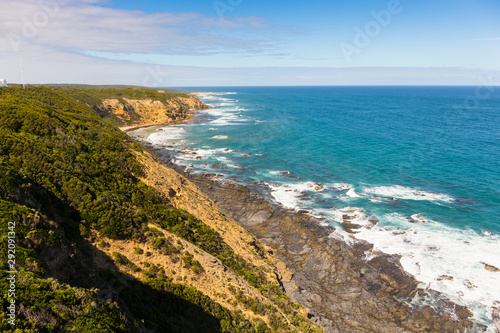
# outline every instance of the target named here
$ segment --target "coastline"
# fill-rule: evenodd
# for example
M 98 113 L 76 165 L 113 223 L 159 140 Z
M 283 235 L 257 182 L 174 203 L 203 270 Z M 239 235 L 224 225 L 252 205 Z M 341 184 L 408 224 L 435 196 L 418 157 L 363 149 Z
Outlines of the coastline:
M 137 125 L 129 126 L 119 127 L 120 130 L 126 133 L 140 129 L 156 126 L 165 126 L 172 125 L 172 123 L 147 123 L 149 124 Z
M 432 290 L 423 290 L 418 288 L 418 281 L 403 270 L 398 257 L 379 253 L 371 260 L 364 260 L 364 252 L 374 247 L 367 242 L 361 241 L 351 246 L 342 241 L 329 237 L 333 228 L 321 226 L 321 221 L 306 213 L 277 207 L 253 190 L 245 186 L 217 180 L 210 174 L 192 174 L 170 160 L 168 149 L 156 149 L 146 142 L 140 141 L 144 147 L 158 157 L 167 166 L 176 170 L 202 190 L 205 194 L 217 203 L 223 214 L 232 218 L 266 245 L 271 247 L 279 259 L 283 261 L 292 272 L 292 276 L 278 276 L 281 286 L 292 299 L 310 309 L 310 318 L 324 328 L 326 332 L 355 332 L 364 330 L 382 332 L 418 331 L 429 330 L 445 332 L 465 331 L 474 325 L 469 319 L 473 314 L 465 307 L 452 303 L 439 293 Z M 435 309 L 423 301 L 427 296 L 439 300 L 440 307 Z M 408 305 L 409 299 L 422 298 L 422 306 L 416 307 Z
M 159 122 L 150 122 L 142 124 L 138 124 L 127 126 L 122 126 L 118 127 L 122 132 L 128 133 L 136 130 L 141 129 L 152 127 L 160 127 L 172 125 L 177 125 L 182 124 L 193 121 L 197 121 L 196 116 L 196 111 L 200 111 L 201 109 L 190 109 L 188 114 L 188 118 L 177 120 L 179 121 Z M 205 104 L 202 105 L 206 106 L 202 109 L 208 109 L 213 108 Z M 192 96 L 197 97 L 193 92 Z
M 175 169 L 201 189 L 206 195 L 217 203 L 224 214 L 232 218 L 263 243 L 275 250 L 278 258 L 284 262 L 293 274 L 290 278 L 280 277 L 280 283 L 289 297 L 310 309 L 311 319 L 324 328 L 326 332 L 357 332 L 363 329 L 378 332 L 397 332 L 402 328 L 409 331 L 432 330 L 442 332 L 464 332 L 474 326 L 468 319 L 473 315 L 467 308 L 453 303 L 439 292 L 418 288 L 419 281 L 404 271 L 399 262 L 399 257 L 378 252 L 374 258 L 368 261 L 364 259 L 364 252 L 372 249 L 373 245 L 364 241 L 349 245 L 343 241 L 329 237 L 334 228 L 321 225 L 321 221 L 305 212 L 291 210 L 275 206 L 258 193 L 245 186 L 215 179 L 212 174 L 192 174 L 173 164 L 168 165 Z M 411 308 L 407 303 L 410 299 L 419 297 L 423 300 L 429 297 L 439 300 L 440 308 L 436 309 L 427 304 L 417 308 Z M 451 313 L 456 316 L 453 321 Z

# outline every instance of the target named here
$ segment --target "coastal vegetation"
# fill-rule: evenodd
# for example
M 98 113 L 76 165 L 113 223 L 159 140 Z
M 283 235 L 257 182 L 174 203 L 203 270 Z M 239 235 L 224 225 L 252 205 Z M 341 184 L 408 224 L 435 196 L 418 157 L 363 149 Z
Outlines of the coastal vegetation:
M 307 311 L 287 298 L 268 268 L 257 267 L 215 229 L 191 213 L 176 206 L 170 197 L 145 183 L 145 166 L 137 159 L 137 153 L 144 153 L 143 148 L 115 126 L 119 119 L 101 111 L 103 100 L 116 99 L 125 104 L 129 100 L 152 100 L 167 104 L 172 100 L 185 111 L 190 106 L 182 104 L 182 98 L 191 98 L 185 93 L 141 88 L 43 87 L 0 87 L 0 223 L 2 242 L 0 250 L 0 286 L 2 293 L 0 312 L 0 331 L 13 332 L 18 329 L 28 332 L 91 331 L 117 332 L 150 331 L 167 332 L 312 332 L 321 330 L 305 317 Z M 218 296 L 217 300 L 194 287 L 196 279 L 207 278 L 209 269 L 204 258 L 221 263 L 217 271 L 231 287 L 210 292 Z M 15 262 L 9 266 L 8 231 L 15 232 Z M 11 298 L 16 305 L 16 326 L 9 323 L 6 310 Z M 10 298 L 4 291 L 9 290 L 7 277 L 16 270 L 15 297 Z M 255 259 L 271 262 L 263 248 L 255 241 Z M 242 290 L 253 290 L 249 296 Z
M 184 92 L 168 89 L 157 90 L 138 87 L 123 87 L 119 88 L 111 86 L 101 86 L 62 85 L 57 85 L 52 88 L 58 92 L 92 108 L 95 111 L 107 122 L 117 126 L 122 126 L 139 125 L 145 123 L 176 123 L 185 121 L 190 119 L 190 114 L 189 110 L 193 108 L 205 108 L 206 106 L 193 97 Z

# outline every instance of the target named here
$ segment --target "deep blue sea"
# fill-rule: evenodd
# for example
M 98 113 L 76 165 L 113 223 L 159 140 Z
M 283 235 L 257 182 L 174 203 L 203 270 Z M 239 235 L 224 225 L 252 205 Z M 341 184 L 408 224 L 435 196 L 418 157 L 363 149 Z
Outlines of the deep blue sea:
M 308 210 L 337 229 L 331 236 L 350 243 L 362 238 L 372 243 L 378 251 L 401 254 L 403 267 L 426 286 L 445 293 L 453 300 L 472 307 L 477 321 L 488 324 L 492 306 L 500 304 L 500 274 L 485 269 L 485 263 L 500 268 L 500 87 L 264 87 L 200 88 L 185 89 L 198 92 L 199 99 L 215 108 L 198 112 L 198 120 L 191 123 L 163 128 L 150 128 L 137 131 L 131 134 L 176 151 L 175 161 L 196 172 L 210 172 L 243 184 L 256 184 L 271 199 L 287 208 Z M 362 226 L 355 235 L 346 233 L 340 223 L 346 215 Z M 376 251 L 366 253 L 367 259 L 377 255 Z

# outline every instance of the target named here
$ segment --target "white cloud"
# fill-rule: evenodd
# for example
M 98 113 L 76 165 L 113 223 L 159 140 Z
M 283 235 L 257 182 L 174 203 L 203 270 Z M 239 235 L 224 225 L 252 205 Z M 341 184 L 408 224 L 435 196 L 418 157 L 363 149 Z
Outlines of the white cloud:
M 265 26 L 265 22 L 256 17 L 225 19 L 207 17 L 195 12 L 181 13 L 146 13 L 141 11 L 110 8 L 97 5 L 103 1 L 87 0 L 70 1 L 66 0 L 52 0 L 40 1 L 24 0 L 16 1 L 0 0 L 2 11 L 0 11 L 0 31 L 10 39 L 10 44 L 24 41 L 18 45 L 33 44 L 41 45 L 51 49 L 74 51 L 90 51 L 142 53 L 185 53 L 245 51 L 257 50 L 269 46 L 269 41 L 236 37 L 234 30 L 259 29 Z M 5 51 L 5 39 L 0 48 Z
M 274 67 L 224 68 L 175 66 L 133 63 L 115 60 L 106 60 L 81 54 L 50 50 L 32 44 L 22 59 L 26 83 L 73 83 L 96 84 L 124 84 L 169 87 L 194 86 L 222 86 L 287 85 L 451 85 L 477 85 L 481 83 L 480 79 L 489 77 L 500 78 L 500 70 L 487 71 L 455 68 L 384 68 L 367 67 L 347 68 L 312 68 Z M 7 64 L 1 56 L 0 61 L 0 77 L 6 78 L 8 82 L 21 82 L 19 58 L 10 58 Z

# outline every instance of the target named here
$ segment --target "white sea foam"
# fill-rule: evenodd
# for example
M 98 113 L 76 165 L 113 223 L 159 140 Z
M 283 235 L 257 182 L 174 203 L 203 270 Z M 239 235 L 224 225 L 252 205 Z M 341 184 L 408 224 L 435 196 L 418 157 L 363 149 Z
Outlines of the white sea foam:
M 275 175 L 289 175 L 293 174 L 289 171 L 280 171 L 274 170 L 276 171 L 269 171 L 270 174 Z
M 181 159 L 175 158 L 174 157 L 171 161 L 175 164 L 183 167 L 187 170 L 191 171 L 192 170 L 194 166 L 191 164 Z
M 231 160 L 227 158 L 223 159 L 222 158 L 218 158 L 218 160 L 224 163 L 224 165 L 230 168 L 237 169 L 243 169 L 243 166 L 240 165 L 232 162 Z
M 345 191 L 344 194 L 346 195 L 343 195 L 339 198 L 345 201 L 353 201 L 351 200 L 365 196 L 362 194 L 357 193 L 353 185 L 352 184 L 344 183 L 334 183 L 327 186 L 328 189 L 332 189 L 338 191 Z
M 196 155 L 201 157 L 204 158 L 210 157 L 212 156 L 216 156 L 220 154 L 226 154 L 231 153 L 234 151 L 233 150 L 226 148 L 218 148 L 214 149 L 196 149 Z
M 427 221 L 427 219 L 421 214 L 414 214 L 412 215 L 407 217 L 408 220 L 413 223 L 426 223 Z
M 385 197 L 406 200 L 422 200 L 440 203 L 450 203 L 454 201 L 454 199 L 446 194 L 430 192 L 408 187 L 397 185 L 392 186 L 367 187 L 362 191 L 366 194 L 372 195 L 380 197 Z
M 377 225 L 370 230 L 363 228 L 359 229 L 355 237 L 373 243 L 376 250 L 391 254 L 398 254 L 402 256 L 400 261 L 404 269 L 428 287 L 446 294 L 452 301 L 468 306 L 475 314 L 475 319 L 479 320 L 481 315 L 487 314 L 494 302 L 500 300 L 500 288 L 492 287 L 500 285 L 500 273 L 488 271 L 485 264 L 500 268 L 500 235 L 483 236 L 471 230 L 459 230 L 428 219 L 420 214 L 415 214 L 410 217 L 414 220 L 420 220 L 421 223 L 412 223 L 411 219 L 396 213 L 384 215 L 381 221 L 385 221 Z
M 237 101 L 233 99 L 210 95 L 209 97 L 203 97 L 204 100 L 214 100 L 219 102 L 214 106 L 216 107 L 206 110 L 202 112 L 217 119 L 205 124 L 212 126 L 237 125 L 241 125 L 242 122 L 245 122 L 250 120 L 248 116 L 243 116 L 241 113 L 248 110 L 244 108 L 237 105 Z
M 335 183 L 331 185 L 330 186 L 330 187 L 340 191 L 344 190 L 348 190 L 354 187 L 353 186 L 353 185 L 345 183 Z
M 234 152 L 233 150 L 226 148 L 219 148 L 215 149 L 209 148 L 198 149 L 194 148 L 184 148 L 180 149 L 173 150 L 179 154 L 175 157 L 180 160 L 206 160 L 212 158 L 218 160 L 221 154 L 226 154 Z M 239 168 L 242 166 L 238 166 Z
M 363 208 L 355 207 L 347 207 L 337 210 L 341 215 L 339 219 L 339 214 L 336 215 L 336 218 L 341 222 L 347 220 L 352 223 L 359 225 L 366 228 L 371 228 L 374 224 L 374 218 L 367 213 Z
M 374 250 L 366 253 L 366 259 L 370 260 L 380 252 L 402 256 L 400 262 L 404 269 L 422 283 L 422 287 L 440 291 L 456 303 L 468 306 L 473 311 L 475 320 L 483 324 L 491 325 L 491 308 L 495 302 L 500 302 L 500 288 L 494 287 L 500 285 L 500 273 L 486 269 L 486 264 L 500 269 L 500 236 L 492 233 L 478 233 L 472 230 L 462 230 L 453 228 L 432 220 L 418 213 L 407 216 L 396 213 L 373 216 L 360 207 L 348 207 L 337 209 L 333 207 L 329 209 L 316 209 L 315 212 L 340 224 L 346 219 L 350 222 L 361 226 L 354 235 L 346 233 L 340 225 L 329 237 L 342 240 L 350 244 L 354 243 L 358 238 L 374 244 Z M 496 332 L 491 326 L 487 332 Z M 373 223 L 374 219 L 379 220 L 377 224 Z
M 350 188 L 346 193 L 346 195 L 350 197 L 351 198 L 358 198 L 362 196 L 358 194 L 357 194 L 354 189 L 355 188 Z
M 223 101 L 232 100 L 221 96 L 235 94 L 237 93 L 198 93 L 195 95 L 203 101 Z
M 155 145 L 176 145 L 180 144 L 186 133 L 185 129 L 181 127 L 173 126 L 169 126 L 155 132 L 151 134 L 146 139 L 151 143 Z
M 243 118 L 233 114 L 226 114 L 210 122 L 211 127 L 212 126 L 218 126 L 237 125 L 242 125 L 242 123 L 246 122 L 250 119 L 248 118 Z
M 224 140 L 222 139 L 228 139 L 228 136 L 224 135 L 217 135 L 212 137 L 214 139 Z
M 300 208 L 303 204 L 301 201 L 302 198 L 307 195 L 307 192 L 318 192 L 324 190 L 324 186 L 321 184 L 313 182 L 304 182 L 293 184 L 292 183 L 286 184 L 281 184 L 279 185 L 266 183 L 271 189 L 271 194 L 276 201 L 284 206 L 284 207 L 292 209 L 296 209 Z

